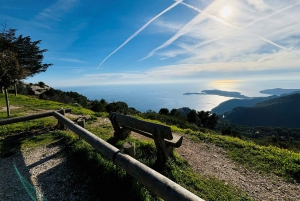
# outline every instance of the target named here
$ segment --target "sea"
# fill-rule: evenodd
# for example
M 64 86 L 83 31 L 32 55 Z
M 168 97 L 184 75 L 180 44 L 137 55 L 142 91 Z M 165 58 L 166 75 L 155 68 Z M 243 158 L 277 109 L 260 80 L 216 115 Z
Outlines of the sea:
M 293 89 L 300 88 L 300 81 L 296 80 L 292 81 L 240 81 L 223 80 L 219 81 L 206 81 L 190 83 L 146 84 L 126 84 L 91 86 L 69 87 L 54 87 L 64 91 L 73 91 L 85 96 L 90 100 L 99 100 L 103 98 L 108 102 L 113 102 L 122 101 L 127 103 L 129 107 L 133 107 L 142 112 L 150 110 L 158 112 L 162 108 L 168 108 L 169 110 L 176 108 L 188 107 L 197 111 L 209 111 L 223 102 L 234 98 L 232 97 L 227 97 L 216 95 L 199 95 L 195 94 L 191 95 L 184 95 L 184 93 L 199 93 L 203 90 L 211 90 L 216 89 L 226 91 L 240 92 L 243 95 L 250 97 L 263 97 L 271 95 L 269 94 L 264 94 L 260 93 L 261 90 L 277 88 Z

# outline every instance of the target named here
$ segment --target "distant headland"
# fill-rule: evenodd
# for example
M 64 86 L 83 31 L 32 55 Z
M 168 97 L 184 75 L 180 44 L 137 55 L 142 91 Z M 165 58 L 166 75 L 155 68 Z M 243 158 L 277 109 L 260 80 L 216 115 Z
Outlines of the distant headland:
M 299 93 L 300 91 L 300 89 L 285 89 L 279 88 L 275 88 L 273 89 L 268 89 L 260 91 L 260 93 L 267 94 L 275 95 L 279 95 L 290 94 L 296 92 L 294 93 Z
M 189 92 L 182 94 L 185 95 L 215 95 L 227 97 L 231 97 L 241 99 L 253 99 L 253 97 L 250 97 L 243 95 L 239 92 L 228 91 L 216 90 L 203 90 L 200 92 Z M 294 93 L 300 93 L 300 89 L 289 89 L 275 88 L 273 89 L 267 89 L 259 91 L 260 93 L 265 94 L 280 96 L 286 95 Z
M 244 95 L 243 95 L 239 92 L 226 91 L 218 90 L 203 90 L 199 93 L 200 92 L 192 92 L 194 93 L 189 92 L 182 94 L 185 95 L 217 95 L 227 97 L 240 98 L 247 99 L 251 97 L 248 97 Z

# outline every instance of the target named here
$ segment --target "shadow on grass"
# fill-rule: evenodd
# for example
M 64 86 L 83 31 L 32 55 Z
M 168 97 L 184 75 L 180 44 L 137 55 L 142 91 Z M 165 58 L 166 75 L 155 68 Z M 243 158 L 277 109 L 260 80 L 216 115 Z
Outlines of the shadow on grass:
M 129 175 L 123 170 L 104 158 L 95 150 L 81 140 L 76 140 L 76 142 L 69 146 L 67 159 L 69 167 L 74 174 L 70 181 L 76 186 L 80 185 L 81 187 L 86 189 L 89 193 L 89 197 L 86 197 L 86 200 L 102 200 L 106 201 L 113 200 L 131 200 L 135 201 L 142 200 L 146 200 L 147 198 L 151 198 L 151 200 L 157 200 L 157 197 L 149 192 L 146 188 Z M 121 144 L 115 138 L 111 138 L 106 141 L 119 148 Z
M 22 140 L 38 133 L 33 132 L 22 132 L 12 134 L 4 138 L 1 143 L 0 150 L 0 196 L 1 200 L 25 200 L 23 201 L 32 200 L 37 200 L 37 196 L 41 200 L 45 200 L 42 195 L 38 192 L 34 186 L 31 181 L 30 167 L 26 165 L 23 154 L 21 151 Z M 43 133 L 44 131 L 39 130 L 40 133 Z
M 21 200 L 81 200 L 118 200 L 122 199 L 131 200 L 144 200 L 152 196 L 154 201 L 156 196 L 151 195 L 147 190 L 134 179 L 124 171 L 105 159 L 96 151 L 80 139 L 74 139 L 70 141 L 62 136 L 64 131 L 54 131 L 55 128 L 41 128 L 34 131 L 17 133 L 7 136 L 2 140 L 0 148 L 0 198 L 6 200 L 16 200 L 14 196 L 18 195 Z M 27 164 L 23 151 L 21 151 L 23 143 L 28 141 L 39 144 L 43 137 L 41 136 L 49 136 L 49 132 L 55 141 L 44 145 L 48 149 L 59 147 L 60 151 L 53 153 L 46 153 L 40 156 L 29 164 Z M 63 158 L 62 162 L 47 168 L 48 164 L 59 158 Z M 116 144 L 117 142 L 110 138 L 109 142 Z

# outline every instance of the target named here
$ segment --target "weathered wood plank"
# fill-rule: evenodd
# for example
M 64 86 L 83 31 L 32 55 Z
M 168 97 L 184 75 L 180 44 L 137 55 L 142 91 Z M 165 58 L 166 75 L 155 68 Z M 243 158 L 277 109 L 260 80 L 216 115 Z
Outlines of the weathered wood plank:
M 35 119 L 42 118 L 50 116 L 52 116 L 53 111 L 49 111 L 51 112 L 47 112 L 36 114 L 26 116 L 18 117 L 11 118 L 5 119 L 0 120 L 0 126 L 3 125 L 15 123 L 19 122 L 32 120 Z M 71 109 L 65 109 L 65 112 L 71 112 Z M 58 112 L 60 111 L 59 109 Z
M 157 172 L 133 158 L 128 155 L 123 153 L 118 149 L 110 144 L 91 133 L 57 112 L 53 112 L 53 116 L 65 124 L 69 128 L 102 154 L 102 155 L 124 170 L 164 200 L 169 201 L 177 200 L 184 201 L 203 201 L 203 200 L 191 192 Z
M 143 131 L 149 133 L 153 133 L 157 131 L 161 131 L 162 135 L 163 138 L 165 139 L 172 140 L 173 137 L 172 134 L 170 127 L 165 126 L 148 122 L 142 121 L 129 116 L 127 116 L 116 113 L 111 112 L 109 118 L 112 119 L 122 125 L 125 125 L 131 128 L 135 128 L 135 129 Z
M 183 140 L 183 136 L 180 136 L 172 133 L 173 138 L 172 140 L 164 139 L 164 140 L 167 144 L 169 146 L 175 147 L 177 148 L 181 146 Z M 121 124 L 122 128 L 125 128 L 137 133 L 138 133 L 149 138 L 154 139 L 153 135 L 150 133 L 145 132 L 134 128 L 122 125 Z

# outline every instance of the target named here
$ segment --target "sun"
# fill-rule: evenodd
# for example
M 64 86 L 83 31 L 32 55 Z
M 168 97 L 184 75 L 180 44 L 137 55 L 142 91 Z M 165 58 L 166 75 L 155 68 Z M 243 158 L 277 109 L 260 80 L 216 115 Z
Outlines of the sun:
M 231 14 L 232 10 L 229 6 L 224 7 L 221 11 L 221 16 L 225 18 L 229 16 Z

